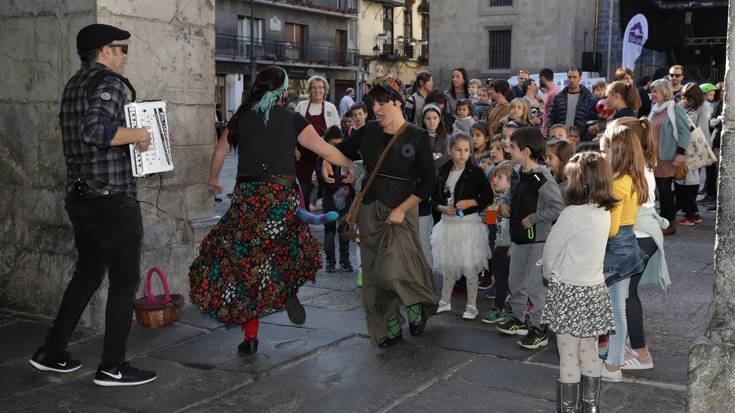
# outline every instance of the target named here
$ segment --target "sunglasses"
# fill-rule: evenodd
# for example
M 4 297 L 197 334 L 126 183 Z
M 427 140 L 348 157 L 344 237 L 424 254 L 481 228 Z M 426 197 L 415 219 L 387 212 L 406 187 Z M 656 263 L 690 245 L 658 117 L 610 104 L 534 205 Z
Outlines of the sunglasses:
M 681 74 L 673 73 L 669 73 L 669 76 L 672 77 L 678 78 L 684 76 Z
M 128 44 L 112 44 L 108 45 L 105 45 L 112 48 L 121 48 L 123 54 L 128 54 Z

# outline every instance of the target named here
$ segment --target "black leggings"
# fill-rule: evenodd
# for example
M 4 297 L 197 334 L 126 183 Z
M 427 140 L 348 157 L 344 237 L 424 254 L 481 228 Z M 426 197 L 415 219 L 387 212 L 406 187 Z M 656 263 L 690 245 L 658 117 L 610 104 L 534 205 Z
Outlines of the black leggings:
M 676 202 L 676 211 L 680 210 L 683 211 L 686 217 L 695 217 L 698 213 L 698 209 L 696 201 L 699 185 L 681 185 L 674 183 Z
M 630 282 L 628 298 L 626 300 L 626 317 L 628 328 L 628 332 L 632 349 L 638 349 L 646 346 L 645 342 L 641 301 L 637 289 L 642 276 L 642 272 L 632 276 Z M 649 259 L 659 248 L 651 237 L 637 239 L 638 244 Z
M 676 204 L 675 197 L 672 186 L 673 177 L 663 178 L 656 177 L 656 186 L 659 192 L 660 208 L 660 215 L 673 223 L 676 213 Z

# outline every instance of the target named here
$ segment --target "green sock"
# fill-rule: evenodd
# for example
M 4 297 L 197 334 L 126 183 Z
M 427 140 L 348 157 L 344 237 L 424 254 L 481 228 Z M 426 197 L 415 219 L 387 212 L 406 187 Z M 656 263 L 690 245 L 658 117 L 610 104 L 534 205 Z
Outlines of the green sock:
M 408 306 L 407 309 L 408 318 L 410 323 L 415 324 L 420 323 L 422 320 L 422 305 L 420 304 L 413 304 L 415 305 Z
M 400 319 L 398 313 L 395 313 L 388 321 L 388 332 L 385 338 L 394 338 L 400 335 L 401 333 Z

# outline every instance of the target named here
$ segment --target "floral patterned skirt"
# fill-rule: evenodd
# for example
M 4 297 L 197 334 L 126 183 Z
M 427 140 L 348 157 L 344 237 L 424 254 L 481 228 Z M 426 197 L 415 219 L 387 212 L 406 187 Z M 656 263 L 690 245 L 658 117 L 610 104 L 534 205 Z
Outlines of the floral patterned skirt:
M 542 323 L 546 323 L 551 330 L 558 334 L 567 334 L 577 337 L 590 337 L 602 335 L 615 328 L 609 291 L 604 283 L 594 286 L 578 286 L 551 280 L 547 293 L 546 303 L 542 315 Z
M 308 225 L 297 217 L 299 202 L 299 189 L 285 187 L 276 183 L 250 182 L 236 184 L 231 206 L 219 222 L 202 241 L 199 254 L 190 267 L 190 295 L 192 302 L 199 305 L 202 311 L 223 323 L 238 324 L 284 309 L 286 298 L 297 293 L 299 287 L 307 281 L 313 281 L 317 271 L 322 266 L 319 243 L 314 237 Z

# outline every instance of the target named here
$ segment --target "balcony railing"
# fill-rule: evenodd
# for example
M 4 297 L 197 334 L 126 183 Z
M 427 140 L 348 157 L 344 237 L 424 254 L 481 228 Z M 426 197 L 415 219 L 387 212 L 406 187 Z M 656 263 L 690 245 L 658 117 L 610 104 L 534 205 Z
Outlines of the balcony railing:
M 326 11 L 330 11 L 343 13 L 354 14 L 358 13 L 358 0 L 286 0 L 286 2 L 295 5 L 318 9 Z
M 253 57 L 257 60 L 280 62 L 312 64 L 334 66 L 356 66 L 358 62 L 358 51 L 349 49 L 339 49 L 335 47 L 306 44 L 298 44 L 290 42 L 264 39 L 257 39 L 253 41 L 248 37 L 243 37 L 217 34 L 215 57 L 226 58 L 236 60 L 249 61 Z
M 384 43 L 381 52 L 381 56 L 400 59 L 419 59 L 428 61 L 428 46 L 410 42 L 400 42 L 390 43 Z

